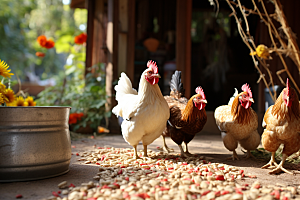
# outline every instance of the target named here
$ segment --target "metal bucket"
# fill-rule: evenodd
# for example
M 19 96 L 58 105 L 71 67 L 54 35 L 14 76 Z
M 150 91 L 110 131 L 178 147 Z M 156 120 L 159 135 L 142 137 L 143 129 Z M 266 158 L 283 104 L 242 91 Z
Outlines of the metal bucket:
M 69 166 L 71 158 L 71 145 L 68 122 L 70 107 L 0 107 L 0 182 L 8 182 L 33 180 L 47 178 L 63 174 L 69 171 Z

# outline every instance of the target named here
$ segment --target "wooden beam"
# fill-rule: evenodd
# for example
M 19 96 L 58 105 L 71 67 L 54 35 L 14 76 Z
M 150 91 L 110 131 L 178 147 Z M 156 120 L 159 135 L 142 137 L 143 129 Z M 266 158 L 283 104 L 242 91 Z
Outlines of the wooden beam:
M 182 72 L 182 79 L 184 86 L 186 90 L 185 95 L 188 98 L 190 98 L 192 89 L 191 86 L 191 34 L 190 32 L 191 28 L 192 6 L 192 0 L 177 0 L 176 23 L 176 64 L 177 70 L 183 71 Z

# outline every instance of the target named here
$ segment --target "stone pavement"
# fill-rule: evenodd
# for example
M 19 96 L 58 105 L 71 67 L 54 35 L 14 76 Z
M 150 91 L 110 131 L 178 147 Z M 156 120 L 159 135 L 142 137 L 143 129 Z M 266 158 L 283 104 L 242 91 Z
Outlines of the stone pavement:
M 59 191 L 58 186 L 57 185 L 63 181 L 67 181 L 68 185 L 72 183 L 76 186 L 93 181 L 93 177 L 97 174 L 99 166 L 92 164 L 84 164 L 84 161 L 78 161 L 79 156 L 75 156 L 77 152 L 91 151 L 98 147 L 103 147 L 105 146 L 119 148 L 131 148 L 131 146 L 126 143 L 121 135 L 117 134 L 117 135 L 108 134 L 104 136 L 98 136 L 93 139 L 91 137 L 72 140 L 72 155 L 70 167 L 70 171 L 63 175 L 56 177 L 40 180 L 22 182 L 4 183 L 0 183 L 0 199 L 5 200 L 16 199 L 16 195 L 21 194 L 23 199 L 37 200 L 40 199 L 46 199 L 51 196 L 53 191 Z M 239 180 L 243 183 L 251 184 L 255 181 L 259 181 L 263 184 L 278 184 L 284 186 L 294 186 L 298 187 L 300 184 L 300 175 L 297 170 L 294 169 L 295 175 L 284 174 L 276 175 L 269 175 L 267 169 L 261 169 L 259 168 L 268 162 L 253 159 L 245 160 L 242 156 L 243 154 L 239 146 L 237 152 L 240 158 L 239 162 L 226 159 L 232 154 L 224 146 L 219 134 L 209 134 L 204 132 L 197 135 L 189 144 L 189 151 L 192 153 L 196 153 L 205 156 L 206 159 L 212 162 L 224 163 L 236 166 L 244 170 L 246 175 L 250 174 L 254 175 L 258 178 L 246 178 L 243 180 Z M 157 147 L 162 145 L 162 139 L 160 137 L 147 148 L 158 152 Z M 166 141 L 169 147 L 174 148 L 175 152 L 179 153 L 180 152 L 177 145 L 168 137 Z M 142 150 L 143 146 L 138 144 L 138 150 Z M 296 168 L 286 168 L 290 170 Z

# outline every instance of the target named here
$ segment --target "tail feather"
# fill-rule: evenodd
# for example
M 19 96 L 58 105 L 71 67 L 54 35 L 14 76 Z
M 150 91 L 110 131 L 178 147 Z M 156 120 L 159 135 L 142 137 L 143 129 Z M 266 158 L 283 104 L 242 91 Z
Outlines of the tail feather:
M 172 78 L 170 84 L 170 89 L 171 91 L 170 96 L 174 95 L 177 96 L 178 99 L 183 96 L 184 96 L 185 90 L 183 87 L 183 83 L 181 81 L 181 71 L 177 71 L 177 69 L 172 76 Z
M 235 88 L 234 87 L 235 91 L 233 95 L 230 99 L 228 103 L 228 105 L 232 105 L 233 101 L 238 94 L 238 90 Z
M 121 76 L 118 82 L 118 83 L 114 88 L 116 92 L 116 100 L 118 101 L 126 94 L 132 94 L 136 95 L 138 94 L 136 90 L 132 88 L 132 84 L 130 80 L 125 73 L 124 74 L 122 71 Z

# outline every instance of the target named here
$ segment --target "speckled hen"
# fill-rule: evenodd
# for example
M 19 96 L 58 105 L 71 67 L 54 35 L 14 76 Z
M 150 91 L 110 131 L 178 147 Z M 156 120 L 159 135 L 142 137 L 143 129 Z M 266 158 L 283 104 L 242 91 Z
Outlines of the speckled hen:
M 228 150 L 233 152 L 232 160 L 239 159 L 235 150 L 239 143 L 243 148 L 247 150 L 247 158 L 251 156 L 250 150 L 255 150 L 258 146 L 260 142 L 260 137 L 257 131 L 258 123 L 258 117 L 255 111 L 251 107 L 251 105 L 254 101 L 252 97 L 252 93 L 248 84 L 244 84 L 242 87 L 243 92 L 239 93 L 239 95 L 237 89 L 236 89 L 233 97 L 229 101 L 228 105 L 219 106 L 219 107 L 215 109 L 214 118 L 215 116 L 216 123 L 221 133 L 224 145 Z

